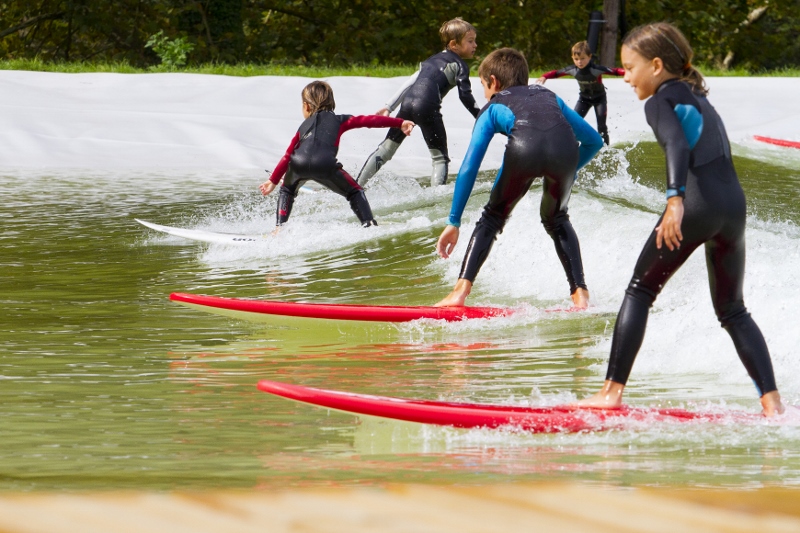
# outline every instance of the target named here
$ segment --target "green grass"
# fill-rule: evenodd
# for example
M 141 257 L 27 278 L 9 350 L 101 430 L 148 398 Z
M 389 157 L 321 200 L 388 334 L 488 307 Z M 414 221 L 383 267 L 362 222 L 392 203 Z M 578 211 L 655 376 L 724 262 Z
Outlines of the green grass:
M 800 77 L 800 68 L 785 68 L 768 71 L 752 71 L 742 68 L 735 68 L 727 70 L 723 70 L 713 67 L 698 64 L 697 68 L 705 77 Z
M 107 63 L 63 62 L 47 62 L 36 59 L 30 60 L 18 59 L 20 60 L 0 60 L 0 70 L 17 70 L 68 73 L 138 73 L 171 72 L 221 75 L 247 77 L 252 76 L 293 76 L 315 78 L 321 78 L 337 76 L 359 76 L 385 78 L 411 75 L 416 69 L 417 65 L 352 65 L 345 67 L 272 64 L 239 64 L 235 65 L 219 64 L 206 64 L 170 70 L 159 68 L 139 68 L 124 62 Z
M 105 63 L 71 62 L 47 62 L 37 59 L 19 59 L 15 60 L 0 60 L 0 70 L 15 70 L 72 73 L 137 73 L 172 72 L 237 76 L 243 77 L 254 76 L 293 76 L 313 78 L 323 78 L 337 76 L 358 76 L 382 78 L 408 76 L 416 70 L 417 65 L 351 65 L 346 67 L 275 64 L 238 64 L 234 65 L 220 64 L 206 64 L 181 68 L 172 71 L 159 68 L 145 68 L 135 67 L 125 62 Z M 755 72 L 739 68 L 726 71 L 700 64 L 698 68 L 706 77 L 800 77 L 800 68 L 787 68 L 770 71 L 759 71 Z M 533 79 L 552 69 L 547 68 L 535 68 L 530 72 Z

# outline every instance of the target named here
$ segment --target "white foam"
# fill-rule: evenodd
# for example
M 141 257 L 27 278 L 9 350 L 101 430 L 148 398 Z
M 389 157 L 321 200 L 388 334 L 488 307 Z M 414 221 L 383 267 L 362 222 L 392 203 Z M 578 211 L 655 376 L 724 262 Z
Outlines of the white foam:
M 259 233 L 272 226 L 275 197 L 263 202 L 254 188 L 265 178 L 260 170 L 273 168 L 301 121 L 299 92 L 309 79 L 288 77 L 240 78 L 183 74 L 59 74 L 0 71 L 0 164 L 5 168 L 95 169 L 86 179 L 95 186 L 101 180 L 106 186 L 136 169 L 162 169 L 163 174 L 143 180 L 170 199 L 184 187 L 225 177 L 223 185 L 242 195 L 222 208 L 199 214 L 190 226 L 205 230 Z M 415 132 L 367 191 L 372 205 L 383 224 L 366 232 L 357 227 L 346 200 L 329 192 L 298 196 L 292 220 L 274 239 L 251 249 L 212 247 L 202 250 L 202 259 L 214 265 L 261 269 L 266 261 L 303 269 L 307 255 L 444 223 L 453 185 L 423 190 L 412 177 L 428 175 L 431 160 L 419 132 Z M 656 303 L 633 377 L 695 373 L 725 384 L 747 383 L 729 338 L 716 322 L 710 303 L 702 251 L 698 251 L 669 283 Z M 623 166 L 613 175 L 593 176 L 595 189 L 603 198 L 577 191 L 569 207 L 579 237 L 593 304 L 601 312 L 617 310 L 643 241 L 652 229 L 663 202 L 662 195 L 633 181 Z M 796 335 L 791 318 L 800 295 L 796 277 L 800 248 L 800 236 L 795 226 L 754 220 L 748 225 L 748 258 L 744 300 L 767 338 L 782 391 L 796 397 L 800 391 L 800 375 L 796 371 Z M 538 220 L 539 192 L 535 190 L 519 204 L 482 271 L 474 292 L 476 303 L 504 299 L 533 300 L 550 306 L 568 302 L 568 287 L 551 242 Z M 710 78 L 711 100 L 724 119 L 731 140 L 748 150 L 760 150 L 751 140 L 754 134 L 798 140 L 800 112 L 796 78 Z M 613 141 L 652 138 L 640 103 L 621 79 L 604 79 L 609 91 L 609 123 Z M 377 111 L 400 79 L 331 78 L 340 113 L 362 114 Z M 473 120 L 453 93 L 443 105 L 454 169 L 458 168 L 469 141 Z M 339 155 L 347 170 L 354 173 L 386 132 L 361 130 L 345 134 Z M 419 267 L 441 271 L 444 292 L 457 277 L 463 251 L 480 210 L 470 207 L 465 214 L 461 241 L 450 262 L 434 258 Z M 546 84 L 572 105 L 578 95 L 575 80 L 551 80 Z M 499 136 L 493 143 L 482 168 L 498 168 L 505 144 Z M 602 360 L 608 352 L 610 332 L 588 353 Z M 479 325 L 455 325 L 451 328 L 504 328 L 508 322 L 486 320 Z M 764 147 L 759 153 L 779 153 L 777 159 L 794 157 L 793 150 Z M 479 182 L 474 203 L 484 199 L 491 183 Z M 626 207 L 604 198 L 624 200 L 642 209 Z M 483 102 L 478 80 L 473 80 L 477 100 Z M 106 176 L 95 170 L 126 169 Z M 135 187 L 119 187 L 134 197 Z

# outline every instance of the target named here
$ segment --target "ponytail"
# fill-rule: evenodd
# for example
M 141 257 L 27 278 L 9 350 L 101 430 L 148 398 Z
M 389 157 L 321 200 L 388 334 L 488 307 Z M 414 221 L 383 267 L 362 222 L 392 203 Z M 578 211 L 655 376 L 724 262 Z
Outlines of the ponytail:
M 680 79 L 690 85 L 695 93 L 705 96 L 708 94 L 709 90 L 701 73 L 689 63 L 684 68 L 681 74 Z

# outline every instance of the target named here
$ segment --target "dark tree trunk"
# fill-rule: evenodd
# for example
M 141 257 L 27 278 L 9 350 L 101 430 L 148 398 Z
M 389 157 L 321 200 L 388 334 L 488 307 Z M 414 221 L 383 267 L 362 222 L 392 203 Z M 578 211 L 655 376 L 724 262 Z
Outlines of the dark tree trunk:
M 603 14 L 605 22 L 603 29 L 600 50 L 600 63 L 605 66 L 612 67 L 616 66 L 617 38 L 619 29 L 618 26 L 620 7 L 620 0 L 604 0 L 603 7 Z

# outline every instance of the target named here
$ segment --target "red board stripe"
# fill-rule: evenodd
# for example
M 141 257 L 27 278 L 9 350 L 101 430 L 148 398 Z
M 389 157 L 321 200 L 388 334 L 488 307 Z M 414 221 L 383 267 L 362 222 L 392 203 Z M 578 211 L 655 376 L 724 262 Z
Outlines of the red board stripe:
M 725 413 L 704 413 L 671 408 L 638 408 L 626 406 L 616 409 L 599 409 L 570 406 L 533 407 L 445 402 L 378 396 L 315 388 L 272 381 L 262 380 L 256 385 L 262 391 L 296 401 L 357 414 L 375 416 L 413 422 L 464 428 L 495 428 L 507 426 L 535 433 L 572 432 L 618 428 L 634 422 L 718 422 L 755 423 L 764 419 L 759 415 L 740 412 Z
M 422 319 L 433 319 L 451 321 L 458 321 L 466 319 L 486 318 L 511 315 L 515 309 L 498 307 L 446 307 L 406 306 L 382 306 L 339 304 L 323 304 L 254 300 L 209 296 L 185 293 L 171 293 L 170 300 L 177 302 L 227 310 L 283 316 L 308 318 L 379 322 L 404 322 Z
M 795 148 L 800 149 L 800 141 L 795 141 L 780 139 L 773 138 L 755 135 L 754 139 L 758 141 L 779 146 Z

